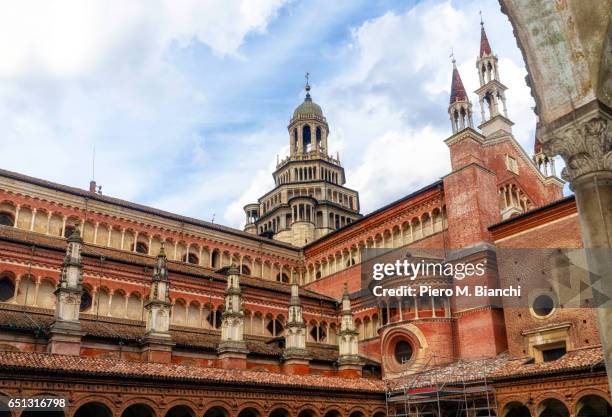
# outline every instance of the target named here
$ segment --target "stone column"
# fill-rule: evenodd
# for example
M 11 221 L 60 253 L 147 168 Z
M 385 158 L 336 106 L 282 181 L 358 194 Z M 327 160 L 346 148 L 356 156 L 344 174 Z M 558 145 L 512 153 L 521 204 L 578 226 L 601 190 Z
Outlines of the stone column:
M 595 300 L 598 306 L 597 311 L 600 333 L 608 375 L 609 386 L 612 386 L 612 375 L 610 371 L 612 364 L 612 256 L 610 256 L 612 245 L 612 110 L 602 106 L 592 106 L 590 111 L 575 112 L 565 123 L 552 124 L 543 129 L 542 143 L 544 152 L 549 158 L 559 154 L 564 160 L 566 165 L 561 174 L 562 178 L 570 182 L 570 187 L 575 194 L 580 221 L 584 246 L 587 250 L 587 257 L 590 270 L 594 279 L 593 286 L 603 295 L 601 300 Z

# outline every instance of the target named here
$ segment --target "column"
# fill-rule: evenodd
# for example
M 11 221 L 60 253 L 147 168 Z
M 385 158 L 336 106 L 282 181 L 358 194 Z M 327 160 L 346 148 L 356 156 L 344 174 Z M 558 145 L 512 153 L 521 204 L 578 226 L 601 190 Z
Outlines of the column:
M 112 242 L 112 232 L 113 228 L 112 225 L 109 225 L 109 227 L 107 239 L 107 246 L 110 247 Z
M 34 229 L 35 221 L 37 210 L 38 209 L 34 208 L 32 210 L 32 215 L 30 227 L 30 231 L 33 231 Z
M 67 220 L 67 216 L 63 215 L 62 217 L 62 221 L 61 236 L 64 237 L 65 237 L 65 233 Z
M 21 206 L 19 204 L 16 206 L 15 215 L 15 220 L 14 227 L 16 228 L 18 227 L 18 223 L 20 211 Z
M 587 259 L 590 271 L 601 277 L 593 286 L 603 295 L 602 299 L 595 298 L 600 333 L 608 375 L 609 386 L 612 386 L 612 300 L 612 258 L 609 254 L 612 247 L 612 160 L 612 112 L 594 102 L 587 114 L 576 111 L 565 125 L 546 131 L 541 139 L 544 154 L 550 158 L 561 154 L 566 164 L 561 176 L 570 182 L 570 187 L 575 193 L 584 246 L 591 249 L 587 251 Z
M 137 245 L 139 233 L 138 231 L 135 231 L 134 235 L 133 252 L 137 252 Z
M 124 244 L 125 233 L 125 229 L 123 227 L 121 230 L 121 238 L 120 249 L 123 250 Z
M 96 244 L 97 244 L 97 239 L 99 224 L 96 220 L 94 228 L 94 232 L 93 243 Z
M 52 213 L 50 211 L 47 216 L 47 222 L 46 233 L 47 235 L 50 234 L 50 229 Z

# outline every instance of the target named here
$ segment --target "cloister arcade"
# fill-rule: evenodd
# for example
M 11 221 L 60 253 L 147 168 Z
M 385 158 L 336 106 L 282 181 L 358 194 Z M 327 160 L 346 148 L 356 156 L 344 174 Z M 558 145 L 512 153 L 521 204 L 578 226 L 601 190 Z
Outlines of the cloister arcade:
M 16 204 L 10 200 L 0 200 L 0 225 L 13 227 L 52 236 L 63 237 L 69 236 L 77 225 L 81 226 L 83 239 L 85 243 L 152 256 L 158 255 L 163 242 L 168 259 L 196 265 L 215 270 L 230 266 L 233 263 L 240 266 L 243 274 L 274 281 L 283 274 L 289 277 L 299 273 L 296 260 L 265 258 L 258 253 L 249 254 L 247 250 L 226 247 L 198 236 L 181 235 L 168 230 L 159 231 L 143 225 L 127 224 L 114 218 L 103 221 L 83 218 L 81 214 L 77 215 L 64 208 L 49 209 L 40 202 L 40 206 L 33 204 Z
M 146 299 L 146 289 L 131 291 L 124 288 L 111 289 L 105 284 L 95 286 L 85 281 L 81 305 L 81 313 L 104 317 L 110 317 L 144 321 L 144 303 Z M 1 271 L 0 276 L 0 302 L 17 305 L 23 305 L 53 310 L 55 306 L 55 291 L 57 284 L 57 278 L 27 274 L 19 275 L 11 271 Z M 220 330 L 224 306 L 221 298 L 207 301 L 195 299 L 188 300 L 182 297 L 171 298 L 171 321 L 173 325 L 213 330 Z M 286 308 L 275 312 L 258 309 L 256 305 L 245 304 L 245 333 L 250 335 L 274 337 L 283 335 L 286 321 Z M 314 318 L 308 320 L 308 342 L 336 344 L 336 330 L 337 324 L 324 317 Z M 306 317 L 312 316 L 307 313 Z
M 440 232 L 446 229 L 446 211 L 444 206 L 423 213 L 419 216 L 415 216 L 408 220 L 399 220 L 394 226 L 387 225 L 383 228 L 367 229 L 353 243 L 340 249 L 335 248 L 320 255 L 316 255 L 307 263 L 304 282 L 309 283 L 324 277 L 329 276 L 358 264 L 361 262 L 364 250 L 370 248 L 399 248 Z

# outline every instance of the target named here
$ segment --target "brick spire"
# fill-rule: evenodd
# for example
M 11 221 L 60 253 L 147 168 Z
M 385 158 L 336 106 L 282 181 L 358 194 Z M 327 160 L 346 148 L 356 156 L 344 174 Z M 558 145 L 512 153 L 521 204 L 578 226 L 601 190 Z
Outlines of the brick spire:
M 467 94 L 459 73 L 454 59 L 453 60 L 453 68 L 451 89 L 450 100 L 451 105 L 458 101 L 468 101 Z
M 480 52 L 480 57 L 488 56 L 492 54 L 492 51 L 484 28 L 484 23 L 481 18 L 481 31 Z

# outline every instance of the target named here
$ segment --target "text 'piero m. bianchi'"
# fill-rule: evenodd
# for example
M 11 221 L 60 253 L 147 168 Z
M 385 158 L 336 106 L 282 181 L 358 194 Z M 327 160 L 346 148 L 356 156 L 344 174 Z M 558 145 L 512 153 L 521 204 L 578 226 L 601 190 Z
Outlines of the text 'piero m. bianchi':
M 373 263 L 371 278 L 377 283 L 370 288 L 376 297 L 414 297 L 473 296 L 478 297 L 487 296 L 510 297 L 520 297 L 521 293 L 520 285 L 503 288 L 491 288 L 485 285 L 478 285 L 465 280 L 474 277 L 483 277 L 486 272 L 486 261 L 476 263 L 464 262 L 430 262 L 422 260 L 417 262 L 412 262 L 408 260 L 398 260 L 390 263 Z M 419 284 L 417 277 L 441 277 L 452 278 L 453 286 L 440 286 Z

